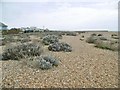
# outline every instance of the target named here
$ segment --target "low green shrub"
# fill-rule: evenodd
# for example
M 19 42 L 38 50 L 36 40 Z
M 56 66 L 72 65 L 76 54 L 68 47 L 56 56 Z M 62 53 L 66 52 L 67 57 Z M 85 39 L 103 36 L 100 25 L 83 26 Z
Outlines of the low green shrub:
M 58 51 L 71 52 L 72 51 L 72 47 L 68 44 L 66 43 L 62 43 L 64 42 L 60 43 L 56 42 L 57 43 L 54 43 L 50 45 L 49 45 L 48 49 L 51 51 Z
M 112 36 L 111 38 L 115 39 L 119 39 L 119 36 Z
M 118 51 L 119 50 L 118 45 L 118 43 L 111 41 L 107 41 L 97 40 L 95 46 L 95 47 L 99 48 L 106 49 L 114 51 Z
M 88 43 L 92 43 L 95 44 L 97 40 L 100 40 L 107 41 L 108 39 L 102 36 L 98 37 L 100 36 L 91 35 L 91 36 L 87 38 L 86 42 Z
M 42 40 L 42 42 L 46 45 L 48 45 L 59 41 L 59 38 L 55 35 L 46 35 L 48 36 L 44 36 Z
M 104 49 L 110 49 L 110 42 L 107 41 L 97 40 L 95 46 L 96 47 Z
M 58 66 L 59 64 L 59 63 L 58 59 L 55 58 L 49 55 L 47 56 L 44 55 L 44 56 L 37 57 L 37 61 L 39 61 L 39 66 L 42 70 L 46 70 L 50 69 L 55 66 Z
M 29 43 L 27 44 L 23 44 L 16 46 L 10 46 L 9 48 L 5 49 L 5 50 L 2 55 L 3 56 L 3 60 L 10 60 L 8 59 L 13 60 L 20 60 L 18 59 L 27 57 L 36 56 L 40 56 L 43 51 L 41 47 L 42 46 L 37 45 L 33 43 Z
M 3 39 L 2 40 L 2 41 L 7 43 L 14 42 L 15 42 L 14 36 L 12 35 L 5 35 Z
M 19 41 L 22 43 L 28 42 L 32 40 L 29 38 L 21 38 Z
M 89 43 L 95 43 L 98 38 L 97 36 L 91 36 L 87 38 L 86 42 Z
M 119 36 L 116 34 L 112 34 L 111 37 L 114 36 Z
M 103 37 L 99 37 L 100 40 L 109 40 L 107 38 Z
M 98 35 L 94 33 L 92 34 L 90 35 L 92 36 L 96 36 Z

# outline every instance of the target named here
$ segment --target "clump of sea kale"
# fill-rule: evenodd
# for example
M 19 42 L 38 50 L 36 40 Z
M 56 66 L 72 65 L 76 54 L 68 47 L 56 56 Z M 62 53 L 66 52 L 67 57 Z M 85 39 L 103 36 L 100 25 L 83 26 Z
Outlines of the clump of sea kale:
M 91 34 L 91 36 L 98 36 L 96 35 L 98 34 L 95 33 Z
M 58 66 L 59 64 L 59 60 L 49 55 L 47 56 L 43 56 L 37 57 L 37 61 L 39 61 L 39 66 L 42 70 L 46 70 L 50 69 L 55 66 Z
M 46 35 L 48 36 L 44 36 L 42 40 L 42 42 L 46 45 L 50 45 L 48 44 L 54 43 L 59 41 L 59 38 L 55 35 Z
M 65 43 L 61 43 L 57 42 L 55 43 L 54 43 L 50 45 L 49 45 L 48 49 L 51 51 L 58 51 L 71 52 L 72 50 L 72 48 L 69 44 Z
M 97 39 L 98 41 L 98 37 L 96 36 L 91 36 L 87 38 L 86 42 L 89 43 L 95 43 L 96 41 Z
M 113 34 L 112 33 L 111 38 L 115 39 L 119 39 L 120 38 L 117 34 Z
M 40 56 L 43 51 L 41 46 L 37 45 L 33 43 L 26 43 L 28 44 L 23 44 L 15 46 L 12 46 L 6 49 L 5 50 L 2 55 L 3 58 L 1 59 L 6 60 L 10 60 L 8 59 L 13 60 L 20 60 L 18 59 L 27 57 L 36 56 Z

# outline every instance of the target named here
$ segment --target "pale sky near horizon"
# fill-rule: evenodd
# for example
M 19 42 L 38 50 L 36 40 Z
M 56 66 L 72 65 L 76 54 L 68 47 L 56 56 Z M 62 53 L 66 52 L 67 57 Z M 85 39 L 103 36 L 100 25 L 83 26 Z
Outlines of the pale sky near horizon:
M 18 0 L 2 0 L 1 4 L 0 2 L 0 7 L 2 7 L 2 9 L 0 9 L 0 18 L 0 23 L 1 21 L 9 26 L 9 28 L 16 27 L 26 27 L 35 26 L 41 28 L 44 26 L 45 26 L 45 28 L 61 30 L 75 30 L 94 29 L 107 29 L 111 31 L 115 31 L 118 30 L 118 2 L 119 0 L 78 0 L 20 0 L 18 3 Z

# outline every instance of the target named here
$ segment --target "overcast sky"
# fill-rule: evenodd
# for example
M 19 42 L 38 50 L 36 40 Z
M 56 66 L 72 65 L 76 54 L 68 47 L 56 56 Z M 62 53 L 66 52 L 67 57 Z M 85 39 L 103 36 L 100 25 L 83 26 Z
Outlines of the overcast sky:
M 75 30 L 94 29 L 109 29 L 110 31 L 114 30 L 118 30 L 118 1 L 120 0 L 20 0 L 18 3 L 18 0 L 2 0 L 2 4 L 1 2 L 0 5 L 2 8 L 1 10 L 0 8 L 0 17 L 2 17 L 0 20 L 9 26 L 9 28 L 14 27 L 25 27 L 34 26 L 42 28 L 44 26 L 47 28 L 51 29 L 64 30 Z

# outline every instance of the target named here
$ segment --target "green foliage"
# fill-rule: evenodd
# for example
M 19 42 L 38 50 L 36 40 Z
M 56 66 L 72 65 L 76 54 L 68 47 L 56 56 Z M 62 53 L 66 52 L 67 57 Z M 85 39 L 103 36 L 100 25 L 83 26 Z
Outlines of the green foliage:
M 61 43 L 55 42 L 57 43 L 54 43 L 50 45 L 49 45 L 48 49 L 51 51 L 58 51 L 71 52 L 72 50 L 72 48 L 69 44 L 65 43 Z
M 94 33 L 92 34 L 90 35 L 92 36 L 96 36 L 98 35 Z
M 27 43 L 29 44 L 23 44 L 16 46 L 11 46 L 4 51 L 2 55 L 3 56 L 3 60 L 10 60 L 8 59 L 15 60 L 20 60 L 18 59 L 27 57 L 36 56 L 40 56 L 43 51 L 41 47 L 38 45 L 31 43 Z
M 116 34 L 112 34 L 111 37 L 114 36 L 119 36 Z
M 55 35 L 46 35 L 48 36 L 44 36 L 42 40 L 42 42 L 46 45 L 48 45 L 59 41 L 59 38 Z
M 91 36 L 87 38 L 86 42 L 89 43 L 95 43 L 98 38 L 97 36 Z
M 115 39 L 119 39 L 119 36 L 117 34 L 113 34 L 112 33 L 111 38 Z
M 102 36 L 96 36 L 96 34 L 92 34 L 91 36 L 87 38 L 86 42 L 89 43 L 94 43 L 95 44 L 97 40 L 100 40 L 98 39 L 105 41 L 109 40 L 108 39 Z
M 39 61 L 39 66 L 42 70 L 46 70 L 50 69 L 54 66 L 58 66 L 59 65 L 59 61 L 55 58 L 49 55 L 47 56 L 43 56 L 37 57 L 37 61 Z
M 107 38 L 103 37 L 99 37 L 100 40 L 107 40 Z
M 3 35 L 2 44 L 4 44 L 4 45 L 8 43 L 15 42 L 14 36 L 12 35 L 5 35 L 4 37 Z
M 118 43 L 111 41 L 107 41 L 97 40 L 96 45 L 95 43 L 95 47 L 102 48 L 102 49 L 106 49 L 114 51 L 118 51 L 119 50 L 118 45 Z
M 111 38 L 115 39 L 119 39 L 119 36 L 112 36 Z

